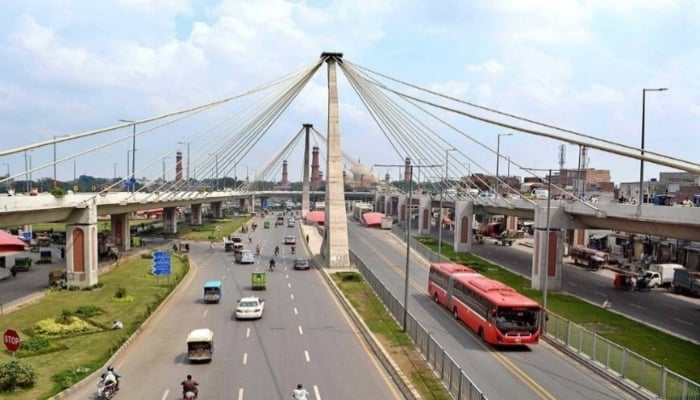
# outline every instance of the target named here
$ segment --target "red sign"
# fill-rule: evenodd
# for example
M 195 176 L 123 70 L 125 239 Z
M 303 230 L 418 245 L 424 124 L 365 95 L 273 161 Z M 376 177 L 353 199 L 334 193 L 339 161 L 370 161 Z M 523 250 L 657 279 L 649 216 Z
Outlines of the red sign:
M 19 349 L 20 345 L 20 339 L 19 335 L 14 329 L 9 329 L 4 332 L 4 343 L 7 349 L 11 352 L 15 352 Z

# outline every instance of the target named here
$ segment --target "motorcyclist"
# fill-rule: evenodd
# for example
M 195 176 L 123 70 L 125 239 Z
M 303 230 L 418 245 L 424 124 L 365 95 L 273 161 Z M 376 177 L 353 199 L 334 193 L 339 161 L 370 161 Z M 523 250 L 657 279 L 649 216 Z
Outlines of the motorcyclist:
M 114 370 L 114 367 L 110 365 L 105 372 L 101 374 L 102 381 L 105 387 L 112 385 L 114 385 L 115 392 L 119 390 L 119 380 L 122 376 Z
M 275 262 L 274 258 L 271 258 L 269 262 L 269 267 L 270 271 L 274 271 L 276 262 Z
M 198 398 L 198 387 L 199 383 L 191 378 L 193 377 L 188 374 L 185 380 L 181 382 L 183 390 L 183 398 L 186 399 L 193 397 L 188 397 L 188 393 L 194 393 L 194 398 Z
M 307 395 L 309 394 L 307 390 L 303 388 L 302 384 L 298 384 L 296 389 L 293 390 L 292 394 L 292 398 L 295 400 L 307 400 Z
M 279 246 L 276 246 L 274 252 L 274 253 L 276 256 L 279 255 L 279 250 L 280 252 Z
M 256 247 L 256 255 L 259 256 L 261 251 L 261 249 L 259 243 Z
M 291 252 L 294 256 L 295 252 L 295 247 L 293 244 L 291 247 Z

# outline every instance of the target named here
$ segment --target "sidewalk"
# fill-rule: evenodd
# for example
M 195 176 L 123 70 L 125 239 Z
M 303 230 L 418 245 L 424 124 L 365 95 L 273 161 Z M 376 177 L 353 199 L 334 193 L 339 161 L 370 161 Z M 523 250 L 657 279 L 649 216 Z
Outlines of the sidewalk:
M 312 225 L 308 225 L 302 222 L 301 221 L 300 225 L 302 229 L 303 237 L 304 242 L 307 249 L 312 256 L 316 256 L 321 254 L 321 248 L 323 240 L 322 236 L 319 232 L 316 226 Z M 306 237 L 308 237 L 308 242 L 306 241 Z

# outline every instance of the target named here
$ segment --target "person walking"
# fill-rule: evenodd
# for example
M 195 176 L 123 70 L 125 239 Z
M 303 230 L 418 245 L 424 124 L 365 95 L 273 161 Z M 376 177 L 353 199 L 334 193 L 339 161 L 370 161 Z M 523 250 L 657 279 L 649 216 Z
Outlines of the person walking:
M 295 400 L 307 400 L 307 395 L 309 394 L 307 390 L 303 388 L 302 384 L 298 384 L 296 389 L 293 390 L 292 394 L 292 398 Z

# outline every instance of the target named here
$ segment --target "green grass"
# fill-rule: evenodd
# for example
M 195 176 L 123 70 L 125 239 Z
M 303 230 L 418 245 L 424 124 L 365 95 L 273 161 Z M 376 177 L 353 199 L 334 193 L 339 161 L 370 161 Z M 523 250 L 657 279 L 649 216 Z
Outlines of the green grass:
M 565 294 L 548 292 L 547 305 L 550 311 L 586 328 L 609 340 L 696 382 L 700 382 L 700 346 L 629 319 L 600 307 Z M 442 246 L 443 256 L 456 262 L 463 263 L 478 270 L 484 275 L 502 282 L 514 288 L 523 294 L 541 303 L 542 299 L 541 291 L 530 289 L 530 280 L 489 263 L 480 258 L 468 253 L 454 253 L 450 247 Z M 437 253 L 437 240 L 420 236 L 417 240 Z
M 29 338 L 33 332 L 32 327 L 41 319 L 61 317 L 63 310 L 77 311 L 97 307 L 100 311 L 85 317 L 95 325 L 106 328 L 97 333 L 55 339 L 51 339 L 51 351 L 29 357 L 25 354 L 21 354 L 23 361 L 29 363 L 37 369 L 39 377 L 36 386 L 29 390 L 8 394 L 0 394 L 1 399 L 30 399 L 47 398 L 61 391 L 63 387 L 72 385 L 102 366 L 106 361 L 142 323 L 188 271 L 187 259 L 173 256 L 171 278 L 151 276 L 151 260 L 139 257 L 131 257 L 109 272 L 100 276 L 101 288 L 89 291 L 70 291 L 50 292 L 36 304 L 25 307 L 2 317 L 2 326 L 15 328 L 24 339 Z M 119 287 L 125 287 L 127 295 L 132 296 L 134 300 L 130 302 L 116 302 L 111 300 Z M 114 330 L 108 329 L 116 318 L 124 323 L 124 330 Z M 12 355 L 4 351 L 0 353 L 0 362 L 7 362 Z
M 204 221 L 202 225 L 194 225 L 178 224 L 178 230 L 177 237 L 182 240 L 221 240 L 223 237 L 231 234 L 247 223 L 250 218 L 246 216 L 233 220 L 229 219 L 209 220 Z M 219 226 L 220 230 L 216 231 Z
M 452 398 L 443 385 L 430 368 L 424 359 L 417 351 L 413 343 L 387 311 L 383 304 L 359 273 L 351 272 L 332 273 L 332 278 L 368 327 L 380 341 L 386 350 L 390 353 L 393 360 L 410 380 L 423 399 L 446 400 Z

